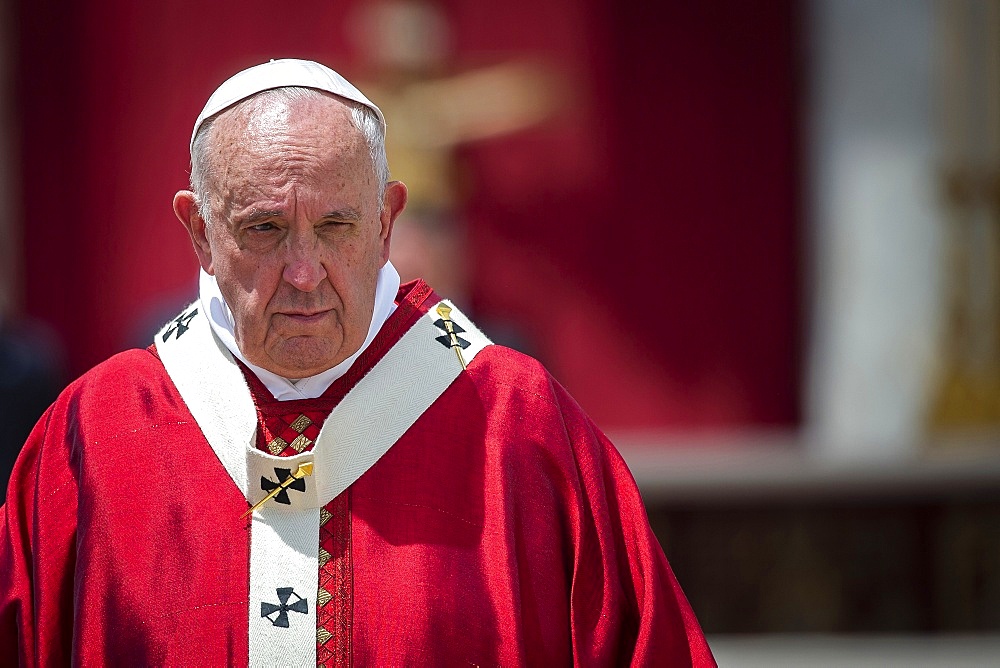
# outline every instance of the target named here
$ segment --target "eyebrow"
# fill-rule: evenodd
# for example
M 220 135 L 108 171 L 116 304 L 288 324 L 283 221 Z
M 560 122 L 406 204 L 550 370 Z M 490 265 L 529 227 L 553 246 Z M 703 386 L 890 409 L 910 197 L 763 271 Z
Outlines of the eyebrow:
M 279 210 L 263 210 L 255 209 L 251 214 L 244 219 L 244 222 L 249 223 L 255 223 L 265 219 L 278 218 L 283 217 L 283 212 Z
M 322 218 L 331 218 L 343 220 L 356 221 L 361 220 L 361 214 L 356 209 L 349 207 L 331 211 L 323 215 Z
M 332 218 L 341 220 L 356 221 L 361 220 L 361 214 L 355 209 L 351 207 L 347 207 L 327 212 L 320 218 Z M 284 217 L 285 212 L 281 210 L 263 210 L 257 209 L 244 219 L 245 223 L 253 224 L 263 220 Z

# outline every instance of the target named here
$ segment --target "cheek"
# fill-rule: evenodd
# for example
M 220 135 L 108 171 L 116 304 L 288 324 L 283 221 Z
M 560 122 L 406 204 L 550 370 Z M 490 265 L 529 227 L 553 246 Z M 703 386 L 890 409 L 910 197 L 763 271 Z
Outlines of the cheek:
M 341 283 L 363 302 L 372 299 L 374 292 L 374 287 L 382 264 L 381 257 L 377 247 L 369 243 L 355 249 L 355 252 L 346 257 L 339 268 L 339 275 Z
M 282 268 L 275 263 L 262 262 L 259 258 L 240 253 L 227 258 L 228 262 L 224 270 L 220 268 L 216 273 L 224 273 L 246 295 L 246 299 L 251 302 L 267 301 L 274 292 L 276 286 L 281 277 Z
M 273 277 L 255 263 L 230 262 L 224 266 L 219 266 L 216 275 L 230 308 L 247 329 L 259 328 L 263 323 L 266 310 L 275 292 L 276 283 Z

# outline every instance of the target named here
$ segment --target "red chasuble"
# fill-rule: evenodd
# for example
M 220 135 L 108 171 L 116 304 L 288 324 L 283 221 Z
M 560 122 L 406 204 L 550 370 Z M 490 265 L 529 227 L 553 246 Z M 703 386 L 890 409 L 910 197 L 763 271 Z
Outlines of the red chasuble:
M 560 385 L 536 361 L 501 346 L 488 346 L 373 467 L 321 511 L 317 608 L 317 662 L 326 665 L 630 665 L 715 666 L 697 622 L 650 529 L 638 491 L 619 454 Z M 239 518 L 249 506 L 203 436 L 153 349 L 124 352 L 93 369 L 67 388 L 36 426 L 16 465 L 0 520 L 0 664 L 49 665 L 248 665 L 249 519 Z M 324 417 L 438 298 L 419 281 L 401 288 L 398 308 L 354 366 L 319 399 L 277 403 L 253 377 L 248 379 L 258 411 L 258 444 L 271 452 L 286 443 L 290 454 L 309 447 Z

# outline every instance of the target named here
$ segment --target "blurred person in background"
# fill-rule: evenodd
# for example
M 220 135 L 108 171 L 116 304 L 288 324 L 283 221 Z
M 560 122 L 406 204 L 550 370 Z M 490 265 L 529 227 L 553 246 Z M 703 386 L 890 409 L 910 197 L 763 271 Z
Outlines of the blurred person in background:
M 201 266 L 200 298 L 164 326 L 148 349 L 123 352 L 91 370 L 63 392 L 36 427 L 16 465 L 0 520 L 0 647 L 0 663 L 51 664 L 406 665 L 452 663 L 519 665 L 715 665 L 709 647 L 649 525 L 636 485 L 617 451 L 560 385 L 534 360 L 491 342 L 459 310 L 420 279 L 403 285 L 388 258 L 394 223 L 408 201 L 404 184 L 388 180 L 382 111 L 334 71 L 311 61 L 280 60 L 242 71 L 217 88 L 196 122 L 192 138 L 191 188 L 175 195 L 174 210 L 189 233 Z
M 0 500 L 6 496 L 7 482 L 20 449 L 35 423 L 56 397 L 64 385 L 60 349 L 53 335 L 36 323 L 0 318 L 0 424 L 4 425 L 7 436 L 0 452 Z

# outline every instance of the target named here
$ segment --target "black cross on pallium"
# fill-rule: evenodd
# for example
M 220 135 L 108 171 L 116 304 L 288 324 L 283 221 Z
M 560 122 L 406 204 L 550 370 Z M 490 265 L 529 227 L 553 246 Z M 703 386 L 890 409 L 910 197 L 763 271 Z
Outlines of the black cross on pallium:
M 444 319 L 439 319 L 434 322 L 435 326 L 446 332 L 441 336 L 435 338 L 446 347 L 451 348 L 453 344 L 445 323 Z M 451 321 L 452 327 L 455 334 L 455 339 L 458 345 L 463 349 L 467 348 L 472 344 L 458 335 L 466 332 L 458 323 Z
M 268 477 L 261 476 L 261 487 L 263 491 L 269 492 L 277 488 L 286 480 L 291 476 L 291 470 L 283 468 L 275 468 L 274 470 L 279 482 L 273 482 Z M 287 492 L 288 489 L 305 492 L 306 488 L 306 482 L 304 478 L 300 478 L 294 480 L 277 494 L 274 500 L 278 503 L 288 505 L 292 504 Z
M 261 617 L 266 618 L 275 626 L 285 628 L 289 628 L 289 619 L 288 612 L 293 611 L 304 614 L 308 614 L 308 605 L 307 601 L 294 592 L 292 587 L 276 588 L 279 605 L 261 601 Z M 291 596 L 295 596 L 296 600 L 291 603 L 288 602 Z M 273 620 L 270 616 L 277 612 L 278 614 Z
M 191 311 L 176 318 L 173 325 L 164 333 L 162 339 L 165 343 L 176 330 L 176 338 L 180 338 L 189 328 L 188 322 L 198 313 L 198 309 L 196 308 Z

